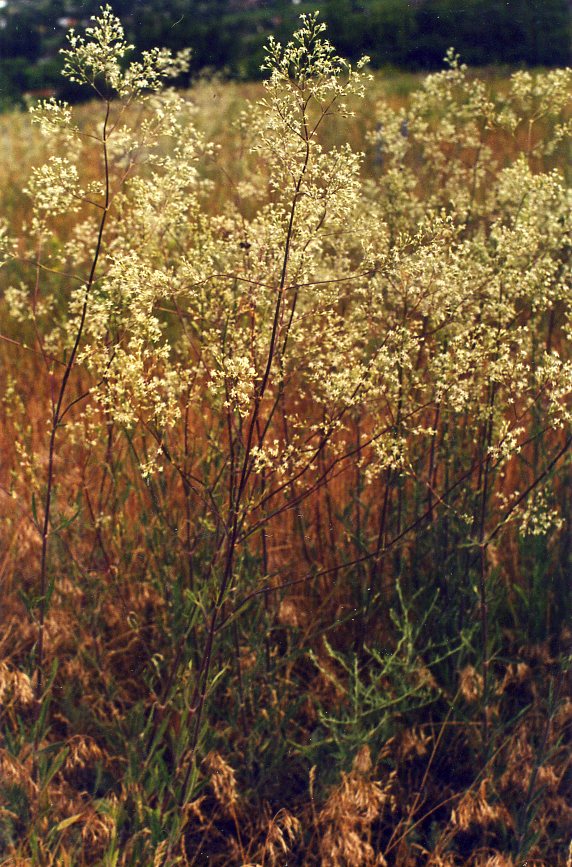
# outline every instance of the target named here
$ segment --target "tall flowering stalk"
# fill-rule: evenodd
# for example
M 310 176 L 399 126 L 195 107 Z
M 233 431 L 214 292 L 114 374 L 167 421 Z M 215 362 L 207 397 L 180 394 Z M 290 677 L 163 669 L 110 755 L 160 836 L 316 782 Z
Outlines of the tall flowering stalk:
M 103 119 L 99 130 L 86 133 L 73 125 L 71 110 L 67 104 L 49 100 L 34 109 L 34 121 L 40 124 L 43 132 L 67 144 L 73 154 L 72 158 L 52 157 L 49 163 L 34 171 L 27 190 L 34 202 L 34 212 L 30 228 L 37 248 L 37 278 L 32 305 L 32 316 L 36 327 L 36 311 L 41 297 L 43 271 L 46 267 L 42 256 L 53 219 L 60 215 L 92 210 L 96 214 L 89 226 L 92 231 L 92 253 L 88 234 L 84 242 L 86 272 L 73 275 L 77 285 L 70 298 L 70 319 L 63 323 L 62 372 L 58 382 L 54 369 L 54 356 L 45 348 L 45 336 L 38 331 L 38 341 L 43 360 L 50 377 L 52 408 L 50 419 L 43 514 L 40 521 L 41 543 L 37 621 L 35 692 L 38 715 L 44 701 L 45 667 L 44 661 L 45 622 L 54 579 L 49 579 L 49 539 L 51 530 L 58 432 L 71 409 L 90 395 L 69 397 L 70 381 L 82 351 L 92 292 L 98 276 L 100 259 L 107 240 L 106 227 L 110 212 L 123 186 L 137 168 L 137 151 L 159 135 L 160 125 L 144 131 L 141 141 L 131 140 L 119 125 L 124 112 L 135 99 L 144 102 L 149 99 L 147 92 L 160 90 L 165 78 L 177 75 L 188 65 L 185 54 L 173 59 L 168 51 L 149 51 L 140 62 L 134 62 L 122 69 L 124 58 L 133 47 L 125 42 L 123 27 L 107 5 L 82 37 L 71 31 L 68 36 L 69 48 L 62 51 L 65 59 L 63 75 L 73 82 L 92 87 L 100 98 L 103 109 Z M 81 187 L 78 167 L 81 163 L 83 142 L 87 139 L 95 143 L 102 166 L 101 179 L 85 188 Z M 118 156 L 114 149 L 115 139 L 123 139 L 119 147 L 127 153 L 119 175 L 113 178 L 112 172 Z M 39 725 L 36 730 L 35 749 L 37 753 L 40 734 Z M 11 291 L 11 303 L 17 303 L 17 292 Z

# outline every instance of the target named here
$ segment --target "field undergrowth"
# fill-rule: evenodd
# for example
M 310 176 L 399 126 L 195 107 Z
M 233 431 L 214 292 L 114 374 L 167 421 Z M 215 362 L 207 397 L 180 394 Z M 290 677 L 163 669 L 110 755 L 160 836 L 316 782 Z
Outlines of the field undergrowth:
M 85 35 L 71 33 L 64 74 L 94 90 L 94 102 L 75 108 L 47 99 L 31 113 L 0 116 L 0 366 L 0 571 L 3 627 L 0 639 L 0 863 L 14 867 L 175 865 L 517 867 L 572 865 L 571 794 L 572 346 L 570 144 L 572 71 L 516 72 L 502 80 L 472 73 L 451 50 L 440 74 L 370 80 L 365 62 L 352 68 L 337 56 L 316 16 L 304 16 L 291 44 L 268 43 L 264 86 L 202 81 L 186 94 L 166 87 L 187 61 L 157 50 L 133 62 L 119 22 L 106 6 Z

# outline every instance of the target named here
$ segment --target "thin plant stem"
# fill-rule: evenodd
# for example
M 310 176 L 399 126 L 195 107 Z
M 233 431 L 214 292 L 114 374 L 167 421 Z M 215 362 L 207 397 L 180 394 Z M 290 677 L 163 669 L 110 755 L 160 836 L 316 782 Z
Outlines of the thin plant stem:
M 110 104 L 107 100 L 102 137 L 102 144 L 104 168 L 104 206 L 99 223 L 97 238 L 89 275 L 86 284 L 83 303 L 74 342 L 62 377 L 51 419 L 46 480 L 46 491 L 44 503 L 44 514 L 41 535 L 41 560 L 40 558 L 38 629 L 35 666 L 36 674 L 36 685 L 35 692 L 38 711 L 43 699 L 44 669 L 44 645 L 48 584 L 47 574 L 48 558 L 48 545 L 54 481 L 54 468 L 56 452 L 56 438 L 62 415 L 62 409 L 66 395 L 70 377 L 75 364 L 83 333 L 87 315 L 89 295 L 93 285 L 103 242 L 104 231 L 109 209 L 110 197 L 107 128 L 110 114 Z M 33 753 L 37 754 L 39 737 L 37 730 Z

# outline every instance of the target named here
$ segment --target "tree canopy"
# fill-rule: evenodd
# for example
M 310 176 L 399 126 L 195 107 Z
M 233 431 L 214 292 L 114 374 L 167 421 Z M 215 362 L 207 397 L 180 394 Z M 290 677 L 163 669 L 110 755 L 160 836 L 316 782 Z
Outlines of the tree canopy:
M 569 0 L 443 0 L 261 0 L 164 0 L 160 8 L 151 0 L 113 0 L 113 11 L 122 18 L 129 37 L 142 51 L 160 44 L 173 49 L 192 47 L 191 76 L 209 68 L 240 79 L 259 78 L 264 44 L 269 33 L 286 40 L 299 14 L 319 8 L 330 37 L 342 53 L 353 59 L 368 53 L 375 68 L 390 65 L 411 69 L 431 69 L 440 65 L 447 49 L 453 45 L 467 63 L 480 66 L 493 64 L 557 66 L 567 65 L 570 60 L 571 17 Z M 69 88 L 64 92 L 60 76 L 59 49 L 64 45 L 66 30 L 71 26 L 82 27 L 98 9 L 100 0 L 5 0 L 0 6 L 0 107 L 19 101 L 24 92 L 50 88 L 71 100 L 77 95 Z

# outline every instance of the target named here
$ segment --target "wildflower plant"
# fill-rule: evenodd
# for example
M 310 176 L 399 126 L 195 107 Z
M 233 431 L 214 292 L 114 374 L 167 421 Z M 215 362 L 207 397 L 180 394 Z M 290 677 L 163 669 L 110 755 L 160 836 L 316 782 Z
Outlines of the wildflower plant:
M 419 757 L 433 749 L 419 783 L 426 783 L 447 739 L 450 713 L 473 715 L 466 738 L 481 768 L 436 844 L 446 848 L 457 835 L 493 812 L 479 778 L 504 753 L 503 630 L 520 629 L 511 547 L 518 532 L 553 542 L 565 570 L 567 519 L 559 484 L 571 444 L 570 193 L 560 166 L 569 123 L 568 71 L 514 75 L 501 96 L 473 77 L 452 50 L 444 71 L 428 77 L 403 109 L 379 102 L 364 153 L 337 139 L 371 86 L 366 57 L 353 68 L 336 54 L 317 15 L 306 15 L 289 43 L 268 40 L 263 98 L 242 111 L 229 135 L 243 148 L 240 164 L 225 165 L 224 144 L 206 141 L 191 100 L 165 86 L 187 68 L 188 54 L 154 50 L 135 58 L 114 12 L 105 6 L 82 35 L 70 32 L 63 75 L 95 93 L 88 114 L 56 100 L 43 101 L 31 114 L 54 153 L 27 181 L 30 214 L 17 244 L 0 228 L 0 256 L 7 259 L 3 301 L 35 366 L 29 376 L 46 382 L 47 428 L 25 423 L 26 409 L 10 379 L 2 402 L 18 440 L 10 482 L 12 496 L 33 490 L 32 525 L 39 539 L 35 578 L 20 589 L 30 620 L 18 664 L 4 664 L 12 749 L 27 731 L 32 749 L 0 760 L 30 777 L 20 793 L 30 828 L 19 850 L 14 823 L 3 833 L 11 850 L 78 858 L 77 863 L 189 863 L 218 822 L 233 829 L 220 863 L 274 862 L 299 848 L 335 863 L 381 863 L 423 826 L 420 798 L 398 800 L 400 770 L 387 742 L 407 719 L 446 712 L 439 735 L 415 735 Z M 264 773 L 257 755 L 267 756 L 269 788 L 294 763 L 297 776 L 314 750 L 342 776 L 310 823 L 283 803 L 248 821 L 240 785 Z M 538 638 L 560 643 L 566 615 L 535 574 Z M 97 793 L 91 813 L 70 798 L 76 778 Z M 519 856 L 527 840 L 533 791 L 519 809 Z M 78 711 L 78 697 L 95 683 L 99 701 Z M 377 761 L 395 764 L 382 785 L 372 778 Z M 459 671 L 471 672 L 471 690 L 457 683 Z M 118 720 L 115 735 L 107 730 L 106 717 Z M 222 176 L 226 190 L 221 202 L 215 196 Z M 58 798 L 57 822 L 48 794 Z

